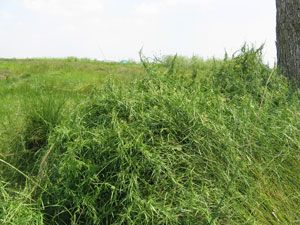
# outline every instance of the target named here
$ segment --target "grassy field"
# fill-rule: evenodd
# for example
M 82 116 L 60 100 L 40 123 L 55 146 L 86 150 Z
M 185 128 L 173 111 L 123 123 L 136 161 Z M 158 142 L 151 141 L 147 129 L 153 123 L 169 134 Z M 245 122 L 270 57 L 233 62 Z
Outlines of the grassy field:
M 235 56 L 219 60 L 202 60 L 198 58 L 170 57 L 152 61 L 144 58 L 141 63 L 112 63 L 73 58 L 61 59 L 46 59 L 0 60 L 0 224 L 151 224 L 203 224 L 207 225 L 256 224 L 300 224 L 300 91 L 275 70 L 262 63 L 261 49 L 249 49 L 245 47 Z

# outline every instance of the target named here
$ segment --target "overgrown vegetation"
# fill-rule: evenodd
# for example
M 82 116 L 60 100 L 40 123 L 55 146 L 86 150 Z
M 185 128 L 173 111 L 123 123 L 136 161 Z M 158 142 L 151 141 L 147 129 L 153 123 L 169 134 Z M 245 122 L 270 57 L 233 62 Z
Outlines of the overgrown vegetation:
M 33 61 L 34 65 L 44 69 L 25 78 L 19 75 L 0 82 L 1 104 L 13 103 L 10 107 L 6 105 L 0 114 L 2 122 L 0 152 L 1 159 L 0 208 L 0 223 L 9 224 L 298 224 L 300 220 L 300 119 L 300 92 L 274 69 L 262 64 L 261 49 L 249 49 L 245 47 L 235 56 L 221 60 L 204 61 L 195 57 L 188 59 L 176 56 L 152 61 L 142 58 L 142 64 L 119 65 L 77 60 L 59 61 Z M 100 82 L 95 83 L 95 77 L 102 67 L 117 71 L 117 75 L 102 76 Z M 0 68 L 7 68 L 15 72 L 19 61 L 11 62 L 2 61 Z M 83 68 L 77 78 L 73 81 L 71 76 L 74 68 Z M 50 76 L 58 71 L 58 81 Z M 72 72 L 64 77 L 66 67 Z M 77 80 L 81 81 L 74 85 L 67 85 Z M 136 75 L 123 78 L 126 73 Z M 65 68 L 56 68 L 57 63 Z M 31 82 L 34 76 L 37 82 Z M 146 75 L 141 69 L 145 67 Z

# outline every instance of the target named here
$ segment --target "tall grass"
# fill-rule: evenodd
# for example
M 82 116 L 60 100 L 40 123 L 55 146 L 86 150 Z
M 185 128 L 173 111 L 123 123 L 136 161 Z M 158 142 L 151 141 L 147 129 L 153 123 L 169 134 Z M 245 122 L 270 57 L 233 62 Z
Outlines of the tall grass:
M 126 84 L 113 79 L 81 98 L 76 106 L 65 101 L 56 101 L 55 95 L 41 98 L 27 109 L 21 131 L 7 154 L 14 156 L 5 158 L 8 165 L 0 166 L 10 174 L 18 173 L 19 177 L 2 174 L 3 180 L 10 181 L 10 187 L 15 182 L 21 188 L 14 202 L 22 205 L 13 213 L 15 221 L 21 221 L 21 215 L 28 215 L 28 223 L 47 224 L 298 224 L 300 217 L 300 190 L 299 160 L 300 142 L 300 92 L 275 70 L 263 64 L 261 56 L 261 49 L 250 49 L 243 47 L 238 55 L 220 61 L 216 60 L 205 62 L 199 59 L 166 58 L 158 62 L 150 62 L 142 57 L 142 62 L 148 74 Z M 7 194 L 7 188 L 2 184 L 1 191 L 5 202 L 0 213 L 0 220 L 8 221 L 13 194 Z M 30 178 L 20 182 L 22 176 Z M 22 208 L 28 204 L 32 207 Z M 22 175 L 14 167 L 22 171 Z M 23 195 L 27 198 L 18 198 Z

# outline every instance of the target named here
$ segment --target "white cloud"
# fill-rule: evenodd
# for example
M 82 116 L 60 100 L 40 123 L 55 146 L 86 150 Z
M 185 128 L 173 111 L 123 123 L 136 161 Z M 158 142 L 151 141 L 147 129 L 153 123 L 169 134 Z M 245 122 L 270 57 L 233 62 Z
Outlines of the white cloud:
M 191 5 L 201 5 L 214 2 L 216 0 L 160 0 L 160 2 L 163 2 L 161 3 L 167 6 L 174 6 L 182 4 Z
M 13 15 L 10 13 L 6 11 L 0 11 L 0 18 L 5 19 L 3 20 L 8 20 L 13 19 Z
M 162 7 L 160 3 L 156 2 L 152 2 L 146 3 L 147 2 L 143 2 L 138 5 L 137 5 L 135 9 L 137 13 L 142 14 L 147 14 L 145 15 L 152 14 L 158 14 L 160 12 L 160 8 Z
M 163 10 L 169 9 L 173 7 L 177 7 L 184 6 L 184 7 L 191 6 L 197 6 L 197 7 L 209 5 L 217 1 L 215 0 L 153 0 L 151 1 L 144 1 L 136 5 L 135 10 L 140 14 L 157 14 L 161 12 Z
M 45 13 L 55 15 L 72 17 L 73 16 L 79 17 L 85 15 L 95 15 L 102 11 L 103 9 L 103 5 L 101 0 L 23 0 L 24 2 L 25 7 L 30 8 L 28 9 L 34 10 L 41 13 Z

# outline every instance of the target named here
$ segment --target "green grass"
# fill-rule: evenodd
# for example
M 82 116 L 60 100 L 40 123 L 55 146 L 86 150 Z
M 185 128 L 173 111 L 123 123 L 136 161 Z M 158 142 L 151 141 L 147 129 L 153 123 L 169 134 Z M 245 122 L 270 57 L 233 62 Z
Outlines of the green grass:
M 9 74 L 7 79 L 0 80 L 0 102 L 3 106 L 0 110 L 1 135 L 0 154 L 0 178 L 0 223 L 11 224 L 300 224 L 300 157 L 300 91 L 274 69 L 262 64 L 261 49 L 248 49 L 244 46 L 239 54 L 231 58 L 204 61 L 198 58 L 167 57 L 159 61 L 143 59 L 141 64 L 128 64 L 108 63 L 70 58 L 62 60 L 53 59 L 0 61 L 0 73 Z

